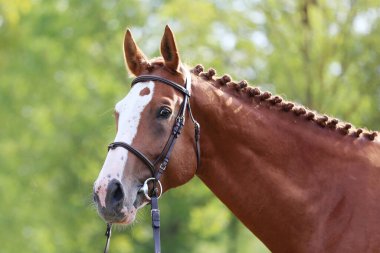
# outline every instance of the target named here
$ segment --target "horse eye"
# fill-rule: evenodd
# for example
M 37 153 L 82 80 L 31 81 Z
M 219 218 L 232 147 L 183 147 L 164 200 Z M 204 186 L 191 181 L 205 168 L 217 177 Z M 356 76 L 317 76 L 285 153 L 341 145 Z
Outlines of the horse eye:
M 161 118 L 165 119 L 169 118 L 172 112 L 171 112 L 170 108 L 166 107 L 161 107 L 158 113 L 158 117 Z

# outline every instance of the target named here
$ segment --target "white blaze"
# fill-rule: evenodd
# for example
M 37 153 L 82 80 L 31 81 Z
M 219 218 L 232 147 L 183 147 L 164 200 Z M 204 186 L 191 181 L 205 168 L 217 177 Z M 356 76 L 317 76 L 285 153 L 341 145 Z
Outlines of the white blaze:
M 118 102 L 115 107 L 116 112 L 119 114 L 118 125 L 118 130 L 114 142 L 124 142 L 128 144 L 131 144 L 137 132 L 142 112 L 152 99 L 154 91 L 154 84 L 151 80 L 150 82 L 144 82 L 135 84 L 125 98 Z M 105 207 L 105 199 L 108 182 L 114 178 L 120 180 L 123 174 L 123 170 L 128 159 L 129 152 L 120 146 L 115 149 L 109 151 L 101 171 L 94 185 L 94 190 L 97 191 L 101 205 Z M 145 95 L 140 95 L 140 93 L 144 88 L 149 88 L 149 94 Z

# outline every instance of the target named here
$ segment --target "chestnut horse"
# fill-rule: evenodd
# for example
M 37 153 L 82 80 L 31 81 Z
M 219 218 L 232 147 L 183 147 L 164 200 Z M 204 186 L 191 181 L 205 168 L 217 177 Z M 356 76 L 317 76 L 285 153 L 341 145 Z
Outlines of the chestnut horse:
M 213 69 L 205 72 L 199 64 L 191 72 L 191 103 L 193 115 L 202 127 L 200 145 L 201 153 L 200 166 L 197 166 L 197 151 L 195 143 L 193 123 L 187 119 L 173 151 L 169 164 L 161 179 L 164 191 L 185 184 L 196 174 L 226 206 L 273 252 L 380 252 L 380 141 L 377 133 L 355 128 L 350 124 L 319 114 L 247 85 L 245 81 L 234 83 L 229 76 L 216 77 Z M 165 146 L 184 98 L 181 92 L 159 81 L 146 81 L 134 84 L 129 93 L 115 107 L 117 131 L 115 142 L 124 142 L 136 148 L 152 160 L 157 158 Z M 100 215 L 109 223 L 129 224 L 134 221 L 137 210 L 150 202 L 140 190 L 142 183 L 152 175 L 146 165 L 134 154 L 121 147 L 109 150 L 103 167 L 94 185 L 94 198 Z M 124 53 L 127 66 L 133 75 L 155 75 L 183 85 L 190 70 L 181 63 L 174 38 L 170 28 L 166 27 L 161 43 L 162 57 L 148 60 L 137 46 L 128 29 L 124 41 Z

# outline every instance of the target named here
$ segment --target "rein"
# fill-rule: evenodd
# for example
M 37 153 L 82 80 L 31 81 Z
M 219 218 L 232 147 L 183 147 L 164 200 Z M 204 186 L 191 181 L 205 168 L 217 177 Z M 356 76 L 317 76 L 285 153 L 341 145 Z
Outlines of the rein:
M 112 150 L 121 147 L 132 153 L 142 161 L 149 169 L 151 171 L 152 177 L 146 179 L 142 187 L 140 188 L 139 193 L 142 192 L 149 201 L 150 199 L 153 234 L 155 249 L 155 253 L 161 253 L 160 236 L 160 211 L 158 205 L 158 200 L 162 194 L 163 190 L 160 179 L 166 168 L 169 162 L 170 157 L 177 139 L 185 123 L 186 110 L 188 110 L 191 119 L 194 124 L 197 165 L 197 169 L 200 164 L 200 146 L 199 142 L 200 138 L 200 125 L 194 118 L 192 113 L 189 99 L 191 95 L 191 76 L 188 70 L 186 70 L 186 76 L 185 87 L 182 86 L 174 82 L 155 75 L 143 75 L 138 77 L 133 80 L 131 86 L 139 82 L 156 81 L 166 84 L 181 92 L 184 98 L 177 116 L 169 138 L 160 155 L 153 162 L 141 152 L 127 143 L 123 142 L 114 142 L 108 145 L 108 150 Z M 105 235 L 107 238 L 104 253 L 108 253 L 111 235 L 112 223 L 108 223 Z M 149 182 L 153 181 L 153 188 L 149 196 Z

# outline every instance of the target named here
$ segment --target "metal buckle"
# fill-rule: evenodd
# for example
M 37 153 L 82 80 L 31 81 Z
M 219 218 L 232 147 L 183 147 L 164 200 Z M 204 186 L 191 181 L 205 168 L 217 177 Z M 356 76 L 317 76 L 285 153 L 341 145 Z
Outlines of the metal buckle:
M 167 162 L 164 162 L 160 164 L 160 169 L 163 173 L 165 171 L 167 166 Z
M 176 118 L 176 122 L 180 124 L 182 126 L 184 126 L 184 120 L 185 120 L 184 116 L 179 116 Z
M 152 177 L 147 179 L 146 179 L 143 185 L 139 190 L 138 192 L 142 192 L 149 201 L 151 200 L 151 198 L 148 193 L 149 189 L 148 183 L 151 181 L 157 181 L 160 188 L 160 192 L 158 197 L 156 198 L 159 199 L 161 197 L 163 190 L 161 182 L 157 179 Z

